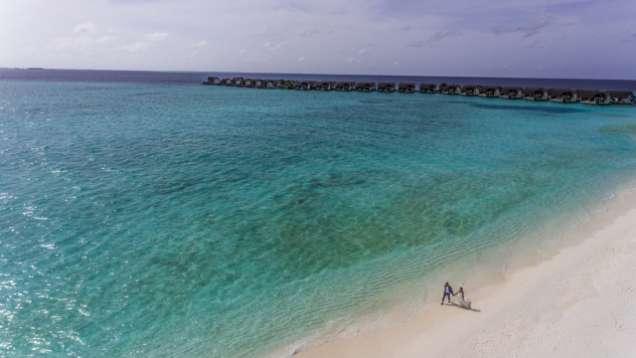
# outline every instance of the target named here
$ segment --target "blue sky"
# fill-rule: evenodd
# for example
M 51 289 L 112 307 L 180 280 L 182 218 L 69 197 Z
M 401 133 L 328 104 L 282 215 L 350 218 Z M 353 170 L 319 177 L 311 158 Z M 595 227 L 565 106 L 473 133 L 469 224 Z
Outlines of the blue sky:
M 330 0 L 314 1 L 292 0 L 91 0 L 3 0 L 0 10 L 0 67 L 29 67 L 170 70 L 427 75 L 550 77 L 636 79 L 636 0 L 401 0 Z

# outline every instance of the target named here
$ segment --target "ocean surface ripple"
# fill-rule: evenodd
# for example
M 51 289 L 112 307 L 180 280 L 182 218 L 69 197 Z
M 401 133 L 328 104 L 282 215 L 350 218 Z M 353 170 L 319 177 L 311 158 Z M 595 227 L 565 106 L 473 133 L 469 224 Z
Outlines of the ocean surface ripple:
M 184 84 L 5 80 L 0 87 L 0 357 L 67 356 L 104 357 L 171 356 L 252 357 L 282 342 L 290 342 L 332 321 L 374 306 L 378 298 L 401 283 L 468 255 L 519 238 L 556 215 L 593 202 L 635 173 L 635 107 L 597 107 L 430 95 L 393 95 L 346 93 L 311 93 L 208 87 Z

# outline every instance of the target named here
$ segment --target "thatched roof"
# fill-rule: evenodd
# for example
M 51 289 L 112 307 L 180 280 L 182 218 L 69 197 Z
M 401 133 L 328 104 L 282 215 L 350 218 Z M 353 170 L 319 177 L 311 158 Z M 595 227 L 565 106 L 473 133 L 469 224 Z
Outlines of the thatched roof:
M 377 89 L 378 87 L 378 91 L 384 92 L 388 92 L 387 91 L 391 92 L 395 91 L 396 87 L 395 83 L 389 83 L 385 82 L 383 83 L 379 83 Z
M 399 83 L 398 87 L 398 91 L 403 92 L 413 92 L 415 89 L 415 84 L 413 83 Z
M 529 96 L 542 95 L 546 93 L 546 90 L 543 88 L 525 88 L 523 91 L 526 96 Z
M 594 90 L 579 90 L 578 93 L 579 97 L 583 100 L 590 100 L 599 97 L 605 98 L 609 98 L 609 94 L 606 92 Z
M 300 81 L 296 87 L 296 88 L 302 90 L 308 90 L 312 89 L 313 83 L 312 85 L 312 81 Z
M 601 91 L 589 90 L 582 90 L 577 92 L 581 102 L 585 103 L 600 104 L 611 104 L 611 99 L 609 93 Z
M 474 85 L 465 85 L 460 87 L 460 90 L 462 94 L 474 95 L 476 93 L 478 86 Z
M 376 89 L 376 84 L 373 82 L 359 82 L 355 84 L 355 90 L 358 91 L 368 92 L 377 90 Z
M 551 97 L 554 96 L 561 96 L 565 94 L 572 94 L 576 92 L 574 90 L 564 89 L 550 89 L 549 88 L 548 93 Z
M 446 85 L 443 87 L 440 86 L 440 92 L 448 94 L 456 94 L 460 88 L 460 86 L 451 84 L 452 85 Z
M 350 82 L 342 81 L 340 82 L 335 82 L 335 84 L 334 89 L 338 91 L 348 91 L 352 90 L 355 86 L 355 84 L 354 82 Z
M 633 92 L 627 91 L 608 91 L 609 95 L 613 98 L 626 99 L 632 99 L 635 97 L 634 96 Z
M 480 93 L 487 93 L 485 92 L 493 93 L 499 90 L 500 92 L 502 89 L 502 87 L 496 86 L 482 86 L 478 89 L 480 89 Z
M 518 87 L 502 87 L 500 91 L 500 96 L 506 97 L 510 97 L 521 98 L 523 95 L 523 89 Z
M 333 86 L 331 82 L 325 81 L 321 81 L 316 83 L 316 88 L 322 91 L 329 91 L 333 89 Z

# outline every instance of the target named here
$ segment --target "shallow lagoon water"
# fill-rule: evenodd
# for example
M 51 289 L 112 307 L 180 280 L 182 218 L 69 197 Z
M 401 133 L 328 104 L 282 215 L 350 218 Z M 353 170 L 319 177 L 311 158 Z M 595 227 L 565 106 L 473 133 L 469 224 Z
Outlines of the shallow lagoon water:
M 554 216 L 595 202 L 634 175 L 636 107 L 600 107 L 429 95 L 294 92 L 151 83 L 0 81 L 0 276 L 0 356 L 182 356 L 249 357 L 298 338 L 330 322 L 373 306 L 379 297 L 400 284 L 460 258 L 521 237 Z

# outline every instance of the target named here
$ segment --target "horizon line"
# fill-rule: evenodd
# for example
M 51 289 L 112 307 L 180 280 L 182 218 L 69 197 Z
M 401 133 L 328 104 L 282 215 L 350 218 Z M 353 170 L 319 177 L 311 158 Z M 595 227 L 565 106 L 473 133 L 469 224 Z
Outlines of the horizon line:
M 521 76 L 517 77 L 509 76 L 499 76 L 459 75 L 430 75 L 410 74 L 406 75 L 402 74 L 363 74 L 341 73 L 321 73 L 299 72 L 268 72 L 254 71 L 255 72 L 221 70 L 222 71 L 208 70 L 151 70 L 129 69 L 114 69 L 92 68 L 62 68 L 34 66 L 20 67 L 12 67 L 0 66 L 0 69 L 7 70 L 41 70 L 64 71 L 78 71 L 125 72 L 141 72 L 164 73 L 186 73 L 207 74 L 211 73 L 218 74 L 222 73 L 235 74 L 253 74 L 276 75 L 292 75 L 325 76 L 344 76 L 367 77 L 414 77 L 437 78 L 465 78 L 488 79 L 519 79 L 542 80 L 580 80 L 603 81 L 626 81 L 624 82 L 636 81 L 636 78 L 612 78 L 568 77 L 531 77 Z

